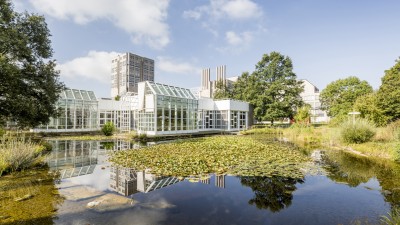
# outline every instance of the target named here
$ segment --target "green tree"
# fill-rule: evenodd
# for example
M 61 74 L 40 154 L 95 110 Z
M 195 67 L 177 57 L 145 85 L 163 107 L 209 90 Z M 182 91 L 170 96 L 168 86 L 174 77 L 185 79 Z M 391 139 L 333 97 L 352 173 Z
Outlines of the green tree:
M 393 67 L 385 71 L 385 75 L 382 78 L 382 83 L 377 93 L 378 105 L 383 111 L 384 115 L 388 118 L 388 122 L 391 122 L 400 119 L 400 59 L 398 59 Z
M 289 118 L 293 118 L 296 110 L 299 107 L 303 104 L 300 94 L 303 89 L 301 82 L 296 80 L 296 76 L 293 70 L 292 59 L 277 52 L 272 52 L 269 54 L 264 54 L 261 60 L 257 63 L 255 71 L 250 76 L 248 73 L 244 73 L 238 80 L 234 87 L 233 98 L 250 102 L 254 107 L 254 114 L 256 119 L 260 121 L 267 120 L 273 122 L 278 119 Z
M 311 115 L 310 112 L 311 106 L 308 104 L 305 105 L 299 108 L 294 118 L 296 122 L 297 123 L 306 125 L 310 123 L 310 119 Z
M 216 84 L 216 89 L 214 93 L 214 99 L 224 99 L 231 98 L 232 96 L 232 91 L 229 87 L 226 82 L 222 81 L 217 81 Z
M 348 113 L 354 110 L 353 107 L 355 102 L 357 98 L 363 95 L 368 94 L 373 92 L 372 88 L 367 81 L 362 81 L 358 78 L 354 76 L 350 76 L 350 77 L 331 82 L 320 94 L 321 108 L 327 111 L 329 116 L 335 117 L 340 120 L 341 120 L 347 117 Z
M 383 110 L 378 106 L 378 101 L 377 94 L 378 93 L 374 92 L 358 97 L 354 105 L 354 106 L 355 111 L 357 111 L 361 113 L 361 117 L 373 122 L 378 126 L 382 126 L 387 124 L 388 119 L 384 114 Z
M 51 59 L 53 53 L 50 40 L 50 33 L 47 27 L 44 17 L 33 14 L 26 13 L 18 13 L 13 10 L 13 6 L 9 0 L 0 0 L 0 123 L 7 120 L 16 121 L 20 127 L 33 127 L 43 123 L 47 123 L 50 117 L 55 116 L 57 112 L 55 104 L 64 86 L 59 80 L 58 71 L 55 70 L 55 61 Z

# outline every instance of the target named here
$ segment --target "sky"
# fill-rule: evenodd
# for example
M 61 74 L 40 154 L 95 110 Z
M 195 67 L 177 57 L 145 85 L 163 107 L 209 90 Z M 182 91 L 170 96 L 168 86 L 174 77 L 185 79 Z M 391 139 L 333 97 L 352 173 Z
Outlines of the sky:
M 54 51 L 53 58 L 57 60 L 57 68 L 60 72 L 60 79 L 67 87 L 94 91 L 98 97 L 109 97 L 111 93 L 111 59 L 121 53 L 129 52 L 155 60 L 155 82 L 188 88 L 200 87 L 201 68 L 211 68 L 211 80 L 216 79 L 216 66 L 226 65 L 227 77 L 237 76 L 245 72 L 253 72 L 257 63 L 263 55 L 275 51 L 291 58 L 294 67 L 294 71 L 299 79 L 307 79 L 321 90 L 331 82 L 351 76 L 355 76 L 367 81 L 375 89 L 379 88 L 384 71 L 391 68 L 400 55 L 400 1 L 395 0 L 207 0 L 12 0 L 15 10 L 40 14 L 45 16 L 51 35 L 52 46 Z

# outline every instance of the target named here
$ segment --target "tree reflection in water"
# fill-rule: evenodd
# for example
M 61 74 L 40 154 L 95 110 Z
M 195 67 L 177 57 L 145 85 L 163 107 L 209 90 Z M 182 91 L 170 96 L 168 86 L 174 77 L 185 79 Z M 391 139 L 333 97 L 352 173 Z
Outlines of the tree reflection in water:
M 301 179 L 296 179 L 285 177 L 240 177 L 241 184 L 247 186 L 251 188 L 255 194 L 253 198 L 249 200 L 249 204 L 254 205 L 259 209 L 266 209 L 272 212 L 277 212 L 281 210 L 290 206 L 292 201 L 293 197 L 292 193 L 297 189 L 295 185 L 298 183 L 302 183 L 305 182 Z

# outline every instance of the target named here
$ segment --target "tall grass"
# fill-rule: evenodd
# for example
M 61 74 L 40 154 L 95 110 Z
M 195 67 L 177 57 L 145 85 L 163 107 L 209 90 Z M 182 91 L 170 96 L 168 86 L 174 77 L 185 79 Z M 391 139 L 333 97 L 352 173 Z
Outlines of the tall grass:
M 357 119 L 355 120 L 348 120 L 342 123 L 340 126 L 341 132 L 340 130 L 341 136 L 342 138 L 345 143 L 364 143 L 370 141 L 374 136 L 376 132 L 375 130 L 375 126 L 367 120 L 363 119 Z
M 35 165 L 39 163 L 41 159 L 41 153 L 47 148 L 44 146 L 34 142 L 30 139 L 25 137 L 24 135 L 16 134 L 4 134 L 0 139 L 0 176 L 4 173 L 12 172 L 25 169 Z
M 391 212 L 389 212 L 387 216 L 381 216 L 381 224 L 388 225 L 396 225 L 400 224 L 400 212 L 399 208 L 395 207 L 393 208 L 392 208 Z

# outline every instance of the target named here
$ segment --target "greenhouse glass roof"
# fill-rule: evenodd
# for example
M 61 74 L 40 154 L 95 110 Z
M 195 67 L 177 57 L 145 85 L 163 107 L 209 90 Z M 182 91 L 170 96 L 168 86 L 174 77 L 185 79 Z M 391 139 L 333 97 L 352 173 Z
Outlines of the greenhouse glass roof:
M 154 94 L 163 95 L 167 96 L 183 98 L 192 99 L 196 99 L 196 98 L 190 90 L 185 88 L 176 87 L 168 85 L 156 83 L 147 82 L 150 88 Z
M 93 91 L 80 90 L 74 89 L 66 89 L 60 93 L 60 94 L 61 99 L 73 99 L 82 100 L 93 101 L 97 101 L 97 99 Z

